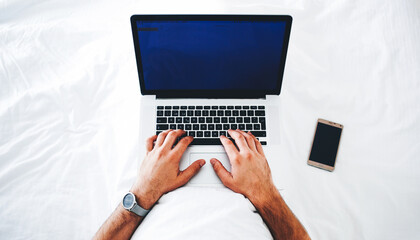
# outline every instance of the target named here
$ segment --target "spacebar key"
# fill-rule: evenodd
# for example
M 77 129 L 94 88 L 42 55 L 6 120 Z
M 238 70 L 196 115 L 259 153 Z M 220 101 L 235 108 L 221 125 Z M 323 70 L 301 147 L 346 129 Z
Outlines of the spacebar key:
M 256 137 L 266 137 L 266 131 L 251 131 L 252 134 Z
M 189 145 L 221 145 L 220 139 L 216 138 L 194 138 L 191 144 Z

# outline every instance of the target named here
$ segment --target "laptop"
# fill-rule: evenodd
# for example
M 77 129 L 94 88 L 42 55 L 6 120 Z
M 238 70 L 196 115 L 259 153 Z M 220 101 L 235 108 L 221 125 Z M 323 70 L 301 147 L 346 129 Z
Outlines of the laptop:
M 292 20 L 292 16 L 278 15 L 132 15 L 131 22 L 140 86 L 142 96 L 140 114 L 140 137 L 143 141 L 148 137 L 169 129 L 183 129 L 188 136 L 193 136 L 194 140 L 183 155 L 180 162 L 180 170 L 185 170 L 194 160 L 205 159 L 206 163 L 197 175 L 192 178 L 187 185 L 200 186 L 214 186 L 222 184 L 209 162 L 212 157 L 218 158 L 229 172 L 231 168 L 229 160 L 219 139 L 220 135 L 228 136 L 227 129 L 240 129 L 246 132 L 250 131 L 260 140 L 265 152 L 279 144 L 279 132 L 278 99 L 280 94 Z M 268 158 L 270 166 L 275 165 L 276 158 Z

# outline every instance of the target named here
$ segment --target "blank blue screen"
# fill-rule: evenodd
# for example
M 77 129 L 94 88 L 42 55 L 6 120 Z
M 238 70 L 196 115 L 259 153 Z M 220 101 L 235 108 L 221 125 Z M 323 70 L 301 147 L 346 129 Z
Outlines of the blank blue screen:
M 146 90 L 233 90 L 237 89 L 248 90 L 274 90 L 279 79 L 282 48 L 286 23 L 279 21 L 274 22 L 262 21 L 136 21 L 137 25 L 144 80 Z

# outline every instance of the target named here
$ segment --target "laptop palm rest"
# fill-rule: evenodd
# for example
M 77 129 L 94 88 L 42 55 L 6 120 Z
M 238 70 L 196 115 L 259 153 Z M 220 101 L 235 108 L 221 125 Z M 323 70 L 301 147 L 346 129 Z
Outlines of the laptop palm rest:
M 231 171 L 231 166 L 227 155 L 223 152 L 194 152 L 189 154 L 189 164 L 190 164 L 199 159 L 203 159 L 207 162 L 200 170 L 197 175 L 192 178 L 189 183 L 192 184 L 222 184 L 220 180 L 214 171 L 209 159 L 215 158 L 219 160 L 228 171 Z

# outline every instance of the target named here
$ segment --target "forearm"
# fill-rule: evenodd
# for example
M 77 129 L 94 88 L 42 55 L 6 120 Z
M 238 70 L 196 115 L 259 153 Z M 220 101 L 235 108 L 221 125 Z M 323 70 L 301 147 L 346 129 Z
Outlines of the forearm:
M 130 239 L 134 232 L 144 218 L 135 214 L 124 209 L 120 203 L 117 208 L 107 220 L 101 227 L 96 234 L 93 239 L 97 240 L 114 239 Z
M 310 239 L 304 228 L 299 221 L 288 207 L 281 196 L 275 187 L 270 193 L 260 199 L 250 199 L 258 211 L 269 228 L 272 235 L 274 239 Z

